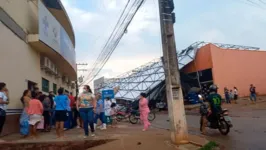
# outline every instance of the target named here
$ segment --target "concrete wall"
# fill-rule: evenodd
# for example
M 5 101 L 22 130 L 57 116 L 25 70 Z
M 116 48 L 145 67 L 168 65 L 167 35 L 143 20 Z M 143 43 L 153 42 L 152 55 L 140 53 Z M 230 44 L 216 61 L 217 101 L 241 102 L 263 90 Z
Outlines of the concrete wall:
M 258 94 L 266 94 L 266 71 L 265 67 L 266 61 L 266 51 L 259 51 L 237 50 L 227 50 L 221 49 L 213 45 L 210 45 L 212 55 L 213 67 L 213 74 L 214 82 L 220 87 L 219 92 L 223 95 L 223 87 L 227 87 L 232 90 L 235 85 L 239 90 L 240 96 L 249 96 L 249 88 L 250 84 L 254 84 L 256 86 Z
M 21 108 L 21 104 L 19 99 L 22 94 L 23 90 L 27 89 L 27 79 L 37 83 L 41 83 L 40 62 L 40 58 L 39 54 L 18 37 L 4 25 L 0 21 L 0 33 L 5 36 L 0 36 L 0 45 L 1 45 L 0 49 L 1 53 L 0 58 L 0 71 L 1 69 L 0 78 L 1 81 L 7 83 L 7 86 L 10 91 L 10 100 L 9 109 Z
M 29 32 L 27 33 L 37 34 L 38 32 L 38 7 L 33 2 L 25 0 L 0 0 L 0 6 L 10 16 L 23 30 Z M 19 13 L 18 11 L 19 9 Z
M 212 68 L 212 63 L 211 52 L 210 45 L 206 45 L 202 47 L 198 50 L 198 51 L 196 55 L 195 60 L 190 63 L 183 68 L 182 71 L 184 71 L 186 73 L 190 73 L 198 71 L 207 69 Z
M 0 22 L 0 33 L 6 36 L 0 36 L 0 45 L 1 45 L 0 49 L 1 53 L 0 58 L 0 81 L 7 83 L 7 86 L 10 91 L 10 100 L 9 109 L 17 109 L 21 108 L 21 103 L 19 99 L 25 89 L 27 89 L 27 81 L 29 80 L 34 82 L 38 84 L 41 91 L 42 80 L 42 76 L 49 81 L 50 85 L 50 91 L 54 90 L 53 89 L 53 83 L 57 84 L 57 87 L 63 87 L 69 91 L 71 91 L 71 87 L 68 87 L 64 82 L 63 84 L 61 78 L 56 79 L 55 77 L 47 74 L 43 71 L 41 71 L 40 60 L 40 55 L 37 51 L 33 49 L 26 43 L 17 37 L 16 35 Z

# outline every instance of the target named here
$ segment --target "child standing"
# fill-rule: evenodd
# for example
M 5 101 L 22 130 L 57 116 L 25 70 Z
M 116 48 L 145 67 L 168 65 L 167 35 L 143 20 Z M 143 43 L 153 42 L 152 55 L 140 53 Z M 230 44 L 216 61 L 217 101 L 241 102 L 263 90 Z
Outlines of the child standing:
M 109 97 L 106 97 L 108 98 L 104 101 L 104 105 L 105 115 L 106 119 L 105 120 L 107 125 L 110 125 L 111 123 L 111 107 L 112 103 Z
M 233 90 L 230 90 L 229 94 L 230 102 L 230 104 L 232 100 L 233 102 L 234 96 Z
M 116 104 L 114 103 L 112 103 L 111 106 L 111 113 L 110 111 L 112 126 L 114 128 L 116 128 L 117 122 L 117 121 L 116 118 L 117 120 L 116 116 L 117 112 L 116 108 Z

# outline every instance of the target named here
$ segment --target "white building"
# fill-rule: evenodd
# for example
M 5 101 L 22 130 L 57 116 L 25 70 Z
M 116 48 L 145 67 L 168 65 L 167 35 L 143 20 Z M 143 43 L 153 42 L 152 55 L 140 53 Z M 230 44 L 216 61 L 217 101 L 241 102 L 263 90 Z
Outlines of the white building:
M 2 134 L 18 131 L 19 126 L 18 123 L 22 106 L 20 99 L 24 90 L 31 89 L 36 86 L 44 93 L 48 93 L 50 90 L 57 94 L 57 89 L 61 87 L 74 93 L 75 85 L 71 82 L 76 80 L 77 76 L 76 70 L 75 41 L 74 31 L 68 16 L 60 0 L 0 0 L 0 71 L 0 82 L 5 82 L 9 90 L 10 98 L 10 104 L 8 105 L 7 118 Z

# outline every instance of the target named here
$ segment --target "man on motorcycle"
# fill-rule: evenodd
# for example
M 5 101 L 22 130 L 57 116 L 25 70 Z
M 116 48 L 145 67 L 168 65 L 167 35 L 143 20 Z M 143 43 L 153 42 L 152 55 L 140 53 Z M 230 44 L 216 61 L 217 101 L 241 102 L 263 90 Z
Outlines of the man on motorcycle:
M 217 119 L 218 114 L 222 111 L 221 104 L 222 100 L 221 95 L 220 96 L 217 92 L 218 88 L 217 86 L 213 84 L 213 85 L 210 86 L 210 93 L 207 98 L 208 103 L 209 101 L 210 111 L 211 111 L 209 117 L 208 115 L 208 119 L 211 124 L 215 129 L 217 125 L 217 123 L 218 117 Z

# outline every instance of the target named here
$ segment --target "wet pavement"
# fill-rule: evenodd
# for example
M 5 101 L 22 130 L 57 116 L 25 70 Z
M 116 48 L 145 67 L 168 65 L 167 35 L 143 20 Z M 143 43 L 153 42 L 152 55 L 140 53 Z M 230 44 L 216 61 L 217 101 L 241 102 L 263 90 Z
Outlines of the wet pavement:
M 94 138 L 91 137 L 86 140 L 83 139 L 83 129 L 75 129 L 66 131 L 67 140 L 62 141 L 55 138 L 55 131 L 48 133 L 40 133 L 39 139 L 35 140 L 22 139 L 19 134 L 13 134 L 2 138 L 9 143 L 1 143 L 0 150 L 23 149 L 23 147 L 29 149 L 33 149 L 35 150 L 41 148 L 53 149 L 57 147 L 61 149 L 85 149 L 95 147 L 95 149 L 102 147 L 104 149 L 109 146 L 109 149 L 114 148 L 112 143 L 124 144 L 121 146 L 129 146 L 129 148 L 139 149 L 141 147 L 136 146 L 140 138 L 142 138 L 146 145 L 140 146 L 144 149 L 147 149 L 148 143 L 156 143 L 155 141 L 151 142 L 150 137 L 155 137 L 155 140 L 162 140 L 163 142 L 157 147 L 165 147 L 169 141 L 169 132 L 164 132 L 155 129 L 163 129 L 163 131 L 169 130 L 168 113 L 158 113 L 155 120 L 152 123 L 152 129 L 148 131 L 149 137 L 142 137 L 147 134 L 142 132 L 141 131 L 142 126 L 137 124 L 135 126 L 128 123 L 119 123 L 118 128 L 110 129 L 103 131 L 97 131 Z M 218 130 L 207 129 L 207 136 L 201 136 L 199 129 L 199 117 L 197 109 L 193 109 L 186 112 L 189 131 L 190 134 L 205 137 L 211 141 L 215 141 L 226 147 L 225 150 L 266 150 L 266 101 L 261 100 L 256 104 L 249 104 L 249 101 L 240 101 L 239 104 L 223 105 L 223 108 L 228 108 L 233 121 L 233 128 L 231 128 L 231 132 L 226 136 L 221 135 Z M 170 148 L 168 144 L 168 149 L 175 149 L 174 147 Z M 134 138 L 135 142 L 131 143 Z M 127 144 L 124 143 L 128 140 Z
M 230 132 L 227 136 L 221 135 L 218 130 L 207 129 L 207 133 L 206 138 L 211 141 L 216 141 L 220 143 L 226 147 L 226 150 L 266 150 L 266 110 L 252 110 L 254 111 L 244 112 L 232 111 L 233 114 L 239 114 L 239 117 L 232 117 L 233 123 L 233 127 Z M 189 128 L 189 133 L 194 134 L 200 135 L 199 126 L 199 122 L 200 116 L 196 115 L 187 115 L 187 121 Z M 168 114 L 159 114 L 153 124 L 154 127 L 169 129 Z M 260 117 L 253 117 L 258 116 Z

